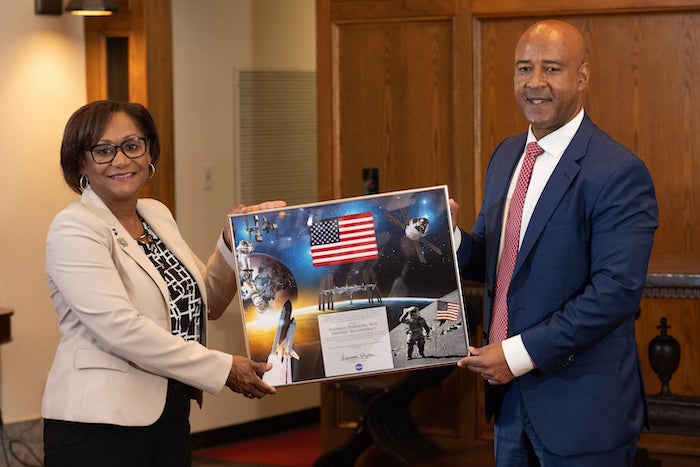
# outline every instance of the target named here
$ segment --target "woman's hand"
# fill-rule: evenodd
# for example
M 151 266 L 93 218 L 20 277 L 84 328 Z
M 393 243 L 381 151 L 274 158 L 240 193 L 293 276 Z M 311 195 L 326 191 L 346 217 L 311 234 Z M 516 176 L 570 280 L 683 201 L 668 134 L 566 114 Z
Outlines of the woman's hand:
M 261 398 L 269 394 L 274 394 L 277 392 L 275 388 L 261 380 L 261 375 L 272 368 L 272 364 L 266 363 L 255 362 L 245 357 L 238 355 L 234 355 L 231 369 L 226 384 L 232 391 L 240 393 L 249 399 Z
M 273 201 L 267 201 L 257 204 L 248 206 L 241 204 L 231 210 L 228 214 L 242 214 L 256 211 L 281 208 L 286 206 L 286 202 L 281 200 L 275 200 Z M 225 223 L 223 230 L 224 240 L 229 250 L 232 250 L 233 245 L 228 220 Z

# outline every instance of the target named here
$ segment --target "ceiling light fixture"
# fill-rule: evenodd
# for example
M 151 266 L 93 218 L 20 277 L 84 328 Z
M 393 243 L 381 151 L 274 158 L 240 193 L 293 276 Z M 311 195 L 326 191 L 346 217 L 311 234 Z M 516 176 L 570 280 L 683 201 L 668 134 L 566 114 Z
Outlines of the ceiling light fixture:
M 116 0 L 70 0 L 64 10 L 74 15 L 87 16 L 104 16 L 111 15 L 117 11 Z

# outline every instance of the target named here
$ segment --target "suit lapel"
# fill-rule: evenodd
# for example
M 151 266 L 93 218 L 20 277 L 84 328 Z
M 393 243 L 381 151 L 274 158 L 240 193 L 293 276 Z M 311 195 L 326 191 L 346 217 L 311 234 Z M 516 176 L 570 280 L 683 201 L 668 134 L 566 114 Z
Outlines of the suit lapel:
M 108 225 L 112 228 L 114 244 L 139 265 L 148 274 L 158 287 L 166 304 L 169 302 L 169 292 L 166 284 L 159 272 L 148 258 L 141 247 L 130 235 L 101 199 L 91 190 L 88 189 L 82 193 L 81 200 L 86 207 Z

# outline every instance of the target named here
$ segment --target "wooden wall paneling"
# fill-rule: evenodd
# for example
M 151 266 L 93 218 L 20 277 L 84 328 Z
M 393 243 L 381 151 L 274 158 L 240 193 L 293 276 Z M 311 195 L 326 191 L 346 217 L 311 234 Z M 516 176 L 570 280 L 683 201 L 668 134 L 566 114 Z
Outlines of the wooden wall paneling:
M 318 178 L 317 189 L 319 200 L 333 200 L 335 188 L 333 162 L 334 121 L 333 102 L 333 63 L 332 52 L 335 48 L 332 41 L 332 24 L 330 18 L 330 2 L 326 0 L 316 0 L 316 57 L 317 79 L 317 174 Z
M 455 0 L 323 0 L 316 0 L 331 7 L 327 10 L 329 14 L 325 18 L 333 23 L 339 23 L 351 21 L 384 21 L 402 18 L 407 20 L 419 18 L 453 17 L 469 11 L 467 2 Z
M 88 101 L 108 98 L 106 65 L 107 61 L 106 39 L 110 37 L 128 37 L 129 57 L 128 76 L 130 101 L 142 103 L 152 114 L 159 131 L 161 153 L 157 166 L 157 175 L 143 188 L 142 195 L 159 199 L 175 212 L 174 180 L 174 157 L 171 22 L 170 0 L 119 0 L 117 13 L 107 17 L 85 17 L 87 93 Z
M 145 3 L 146 7 L 145 13 L 142 17 L 144 22 L 143 29 L 146 33 L 147 54 L 146 58 L 148 101 L 149 108 L 153 113 L 160 132 L 161 150 L 161 157 L 158 164 L 158 175 L 151 180 L 152 192 L 175 212 L 175 184 L 174 175 L 175 167 L 173 86 L 171 5 L 170 0 L 150 0 Z
M 473 42 L 475 37 L 472 18 L 468 8 L 468 2 L 458 0 L 455 5 L 453 54 L 455 77 L 452 93 L 454 109 L 452 139 L 454 144 L 452 164 L 453 170 L 453 180 L 450 186 L 450 194 L 460 205 L 458 225 L 463 229 L 470 230 L 478 214 L 478 208 L 474 200 L 475 194 L 479 191 L 477 185 L 479 181 L 477 175 L 480 159 L 476 157 L 475 149 L 479 140 L 479 134 L 474 131 L 477 112 L 476 88 L 479 84 L 474 71 L 474 51 Z
M 532 0 L 525 2 L 518 0 L 500 0 L 496 3 L 492 0 L 471 0 L 471 13 L 476 17 L 486 17 L 490 18 L 503 17 L 526 17 L 537 18 L 563 16 L 570 17 L 574 15 L 629 13 L 679 11 L 695 9 L 698 7 L 698 0 L 559 0 L 555 2 L 548 0 Z
M 491 154 L 499 142 L 508 136 L 522 131 L 527 128 L 527 122 L 518 109 L 514 97 L 512 80 L 515 44 L 522 33 L 533 21 L 526 19 L 485 19 L 480 21 L 475 21 L 474 30 L 474 55 L 475 59 L 474 72 L 476 76 L 475 107 L 478 111 L 474 124 L 474 130 L 478 143 L 474 150 L 479 170 L 475 184 L 474 209 L 478 214 L 481 205 L 483 190 L 483 181 Z
M 589 21 L 591 47 L 595 52 L 592 59 L 593 74 L 588 106 L 591 115 L 599 125 L 642 158 L 652 172 L 659 202 L 660 226 L 655 237 L 654 255 L 700 252 L 700 230 L 694 216 L 700 204 L 700 180 L 692 169 L 700 169 L 700 83 L 697 79 L 700 72 L 700 57 L 696 51 L 700 45 L 700 12 L 625 15 L 623 24 L 618 16 L 605 16 Z M 617 45 L 613 48 L 609 47 L 610 42 Z
M 362 194 L 362 167 L 378 167 L 381 191 L 391 191 L 451 182 L 453 150 L 453 120 L 452 91 L 453 87 L 452 24 L 449 19 L 432 21 L 408 21 L 342 25 L 336 28 L 338 49 L 337 71 L 339 91 L 334 105 L 338 114 L 336 135 L 339 194 L 343 197 Z

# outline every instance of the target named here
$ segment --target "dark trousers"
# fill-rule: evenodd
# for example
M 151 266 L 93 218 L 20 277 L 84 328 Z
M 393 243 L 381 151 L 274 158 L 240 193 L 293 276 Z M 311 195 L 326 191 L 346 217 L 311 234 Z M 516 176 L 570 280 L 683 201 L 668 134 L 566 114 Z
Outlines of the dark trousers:
M 619 467 L 632 466 L 636 448 L 636 442 L 607 451 L 596 452 L 574 456 L 559 456 L 547 450 L 542 444 L 530 420 L 522 400 L 519 384 L 516 379 L 509 387 L 504 397 L 500 415 L 496 421 L 494 429 L 494 450 L 497 467 L 595 467 L 612 466 Z
M 107 424 L 73 422 L 44 419 L 44 462 L 46 467 L 191 467 L 191 448 L 189 434 L 190 388 L 180 383 L 170 382 L 168 386 L 168 395 L 163 413 L 153 425 L 142 427 L 119 426 Z

